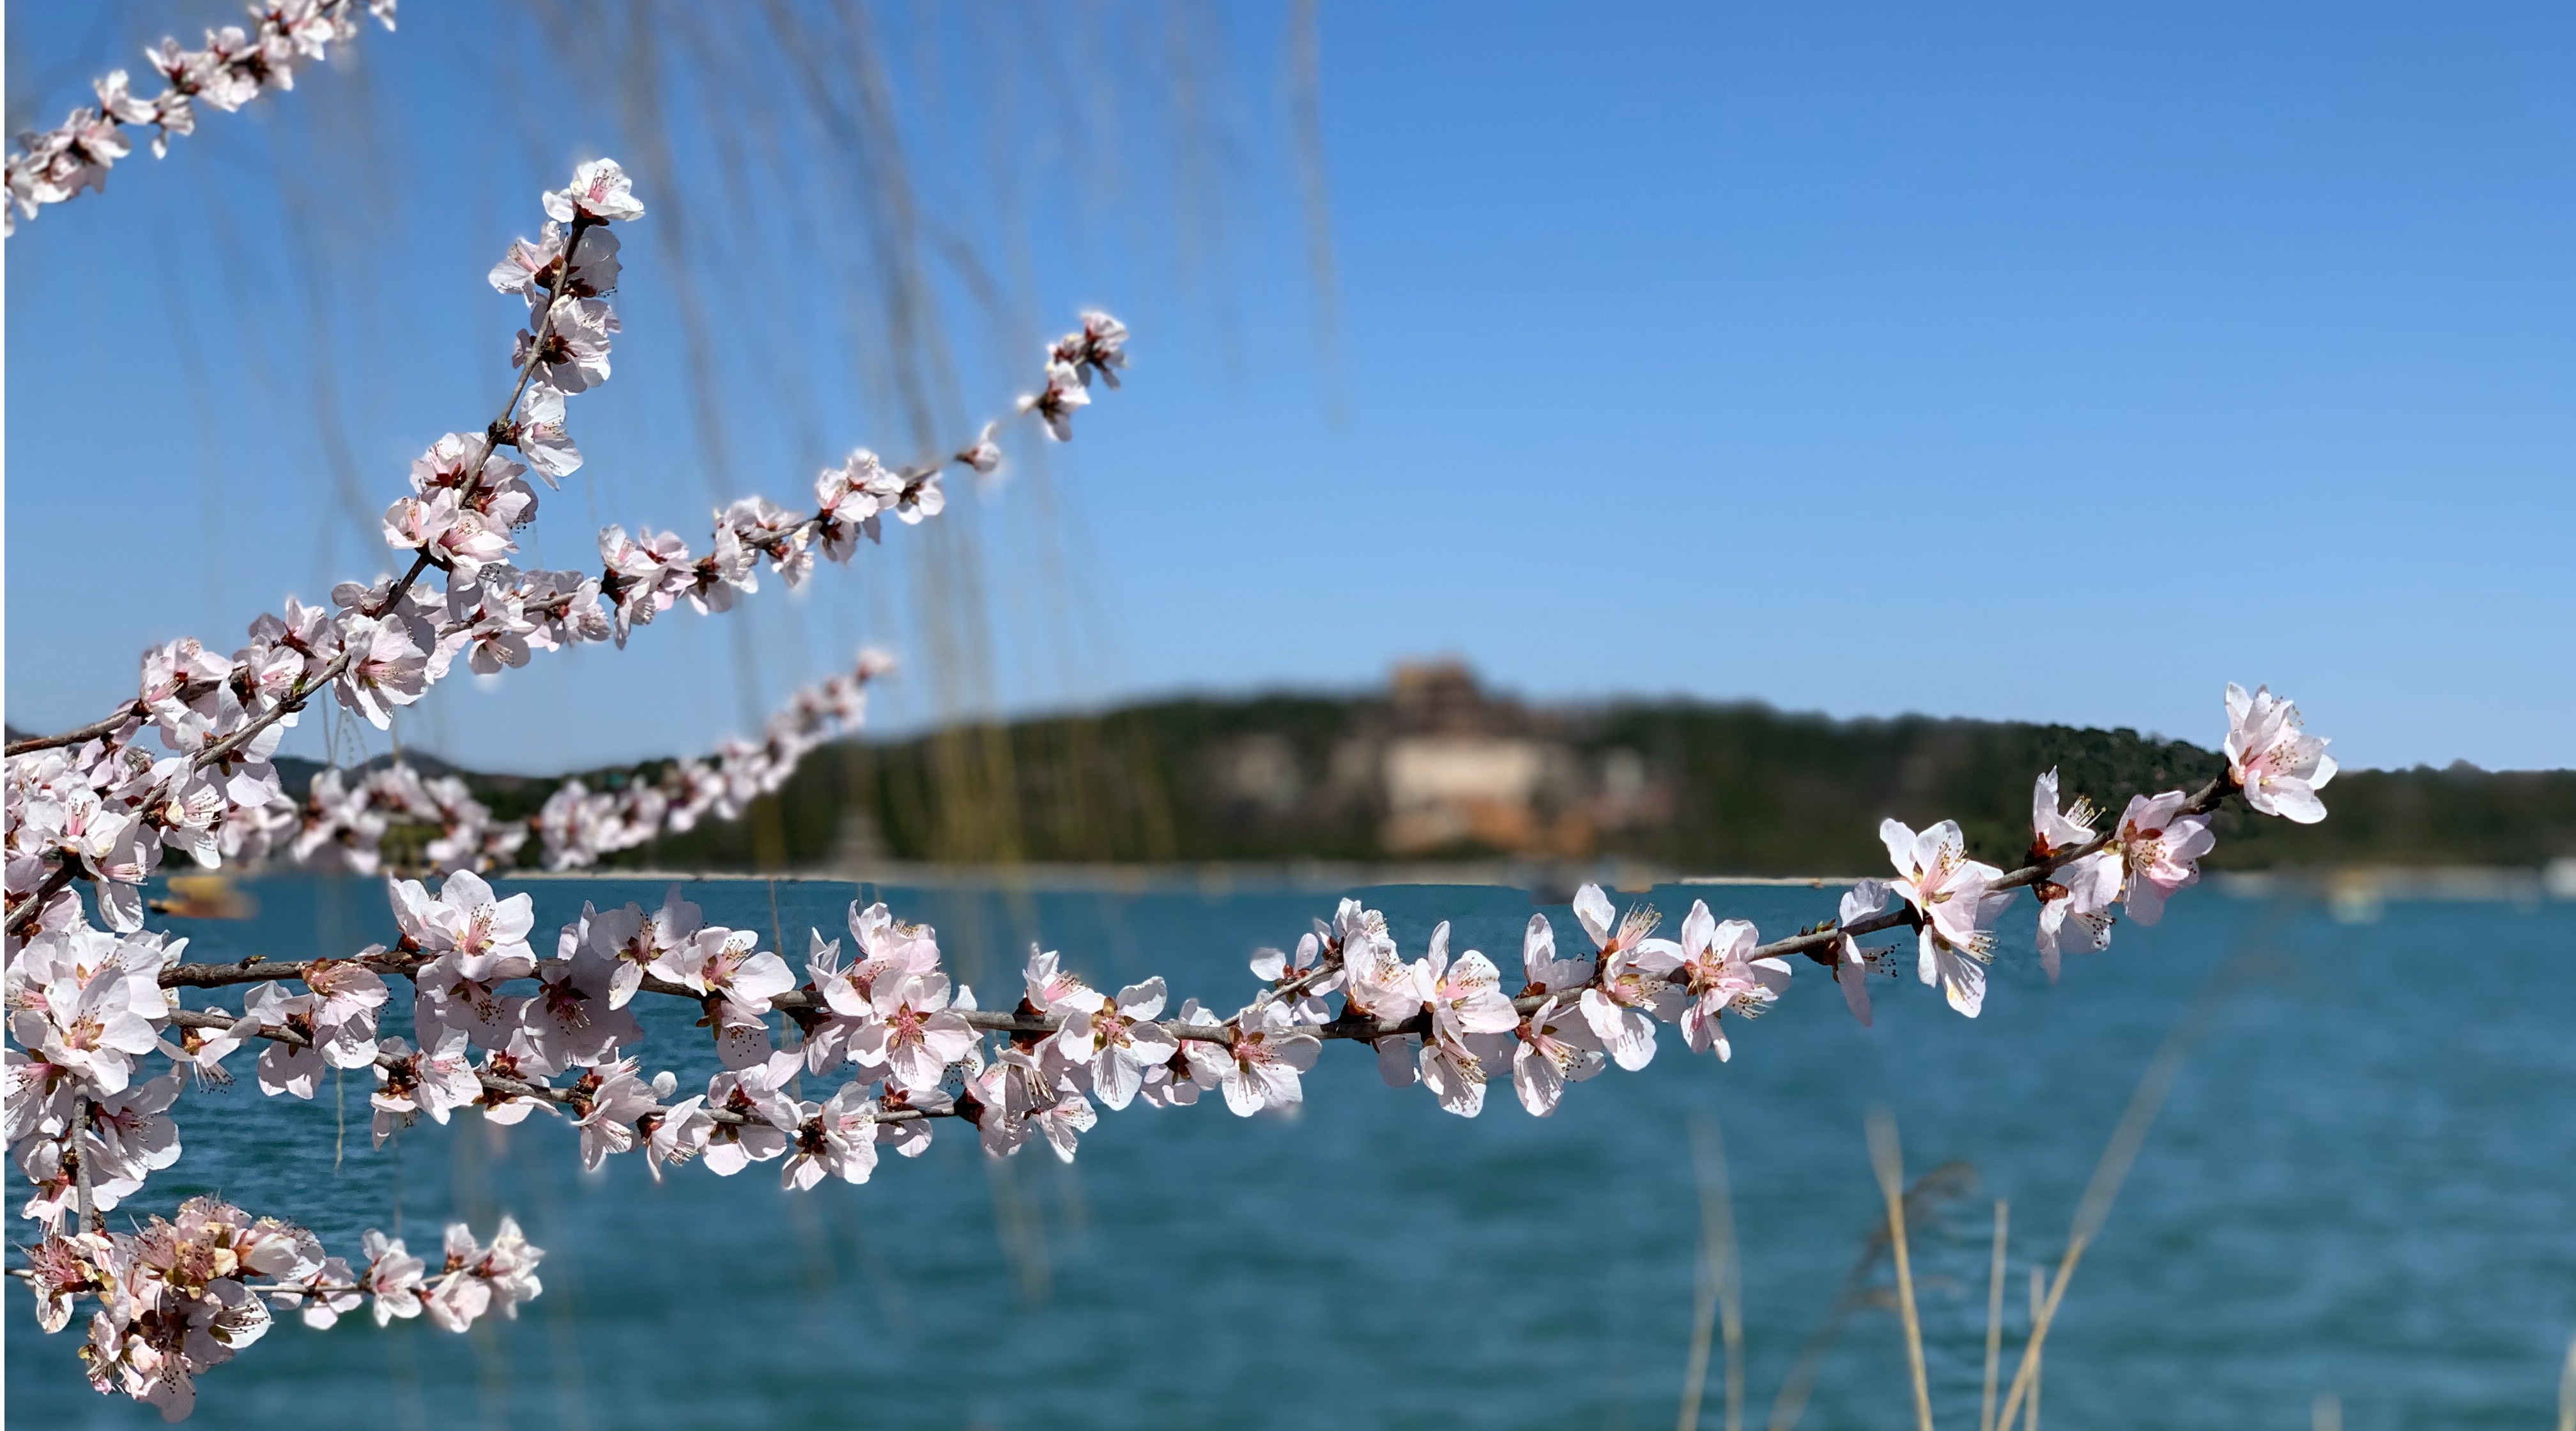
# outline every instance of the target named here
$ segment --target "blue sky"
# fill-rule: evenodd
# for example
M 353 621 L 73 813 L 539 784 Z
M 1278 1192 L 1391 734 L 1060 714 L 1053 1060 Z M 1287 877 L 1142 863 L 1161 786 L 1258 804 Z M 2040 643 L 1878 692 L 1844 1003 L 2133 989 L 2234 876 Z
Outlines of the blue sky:
M 2354 764 L 2576 764 L 2569 397 L 2576 389 L 2576 96 L 2563 81 L 2576 15 L 2553 7 L 1332 6 L 1323 13 L 1322 109 L 1337 287 L 1338 336 L 1324 349 L 1279 86 L 1281 15 L 1229 10 L 1222 240 L 1157 227 L 1195 180 L 1156 177 L 1150 135 L 1114 139 L 1134 198 L 1082 219 L 1052 202 L 1089 174 L 1029 105 L 1026 305 L 1048 325 L 1101 301 L 1136 326 L 1132 383 L 1083 415 L 1077 444 L 960 513 L 995 650 L 963 697 L 919 668 L 885 708 L 897 725 L 979 698 L 1026 710 L 1181 689 L 1362 688 L 1404 656 L 1459 654 L 1499 686 L 1549 700 L 1686 693 L 1854 715 L 1911 711 L 2130 726 L 2216 743 L 2222 683 L 2270 681 Z M 381 276 L 350 295 L 333 409 L 371 512 L 433 437 L 488 418 L 515 313 L 479 275 L 533 216 L 533 173 L 595 152 L 603 97 L 568 91 L 535 126 L 494 117 L 531 62 L 493 63 L 478 6 L 412 7 L 399 34 L 362 37 L 360 75 L 320 74 L 24 228 L 8 245 L 8 716 L 23 727 L 84 720 L 130 689 L 136 652 L 178 633 L 231 645 L 259 609 L 373 569 L 313 421 L 303 322 L 271 304 L 299 272 L 276 158 L 305 126 L 379 113 L 385 192 L 330 193 L 328 233 Z M 764 591 L 733 635 L 685 614 L 620 652 L 547 659 L 491 688 L 453 681 L 404 719 L 403 738 L 485 766 L 539 770 L 704 747 L 865 638 L 919 653 L 937 574 L 901 532 L 859 572 L 827 570 L 799 597 Z M 606 520 L 703 529 L 711 486 L 686 408 L 691 369 L 649 217 L 631 238 L 617 379 L 573 411 L 592 468 L 546 505 L 535 555 L 568 563 Z M 721 324 L 776 325 L 780 340 L 723 349 L 730 490 L 793 498 L 850 445 L 905 449 L 832 341 L 797 337 L 796 296 L 719 272 Z M 11 75 L 46 78 L 45 118 L 132 46 L 97 21 L 11 7 Z M 960 336 L 959 413 L 1006 403 L 1012 366 Z

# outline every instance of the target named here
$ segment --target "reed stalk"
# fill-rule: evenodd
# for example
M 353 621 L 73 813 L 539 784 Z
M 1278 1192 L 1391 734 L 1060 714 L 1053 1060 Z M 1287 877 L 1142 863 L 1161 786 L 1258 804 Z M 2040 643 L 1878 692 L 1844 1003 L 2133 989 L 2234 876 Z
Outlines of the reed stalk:
M 1933 1425 L 1920 1326 L 1911 1276 L 1903 1190 L 1901 1147 L 1893 1115 L 1881 1107 L 1869 1113 L 1865 1126 L 1873 1168 L 1887 1206 L 1901 1317 L 1906 1341 L 1918 1431 L 1932 1431 Z

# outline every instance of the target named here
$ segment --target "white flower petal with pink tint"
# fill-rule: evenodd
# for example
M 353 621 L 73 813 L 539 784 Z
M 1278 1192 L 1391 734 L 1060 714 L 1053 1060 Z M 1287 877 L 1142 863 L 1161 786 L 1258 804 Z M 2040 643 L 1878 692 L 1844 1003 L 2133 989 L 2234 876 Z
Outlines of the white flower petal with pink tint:
M 2154 796 L 2134 796 L 2121 816 L 2114 843 L 2127 878 L 2121 900 L 2130 917 L 2149 926 L 2159 921 L 2163 906 L 2172 893 L 2198 882 L 2197 861 L 2215 847 L 2207 817 L 2182 814 L 2189 797 L 2173 790 Z
M 2322 822 L 2327 812 L 2316 793 L 2337 774 L 2337 762 L 2324 751 L 2329 741 L 2305 734 L 2295 703 L 2272 696 L 2265 686 L 2250 695 L 2231 682 L 2224 693 L 2231 726 L 2223 748 L 2230 764 L 2230 774 L 2254 809 L 2305 824 Z

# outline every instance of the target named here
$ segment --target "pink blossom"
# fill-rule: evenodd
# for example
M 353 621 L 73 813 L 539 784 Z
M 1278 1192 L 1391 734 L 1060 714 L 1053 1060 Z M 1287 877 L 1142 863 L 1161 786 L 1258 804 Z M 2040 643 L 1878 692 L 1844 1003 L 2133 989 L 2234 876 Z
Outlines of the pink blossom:
M 532 320 L 532 326 L 515 334 L 512 365 L 530 370 L 534 382 L 565 394 L 578 394 L 607 381 L 611 374 L 611 339 L 622 331 L 622 324 L 609 303 L 600 299 L 568 299 L 541 310 Z
M 660 908 L 649 916 L 636 904 L 595 914 L 586 913 L 588 948 L 611 963 L 607 1005 L 613 1009 L 623 1009 L 640 986 L 646 971 L 655 965 L 678 956 L 678 951 L 691 946 L 704 924 L 699 907 L 681 898 L 679 884 L 670 885 Z
M 634 1060 L 622 1060 L 597 1071 L 597 1085 L 588 1095 L 588 1108 L 576 1122 L 580 1132 L 580 1153 L 585 1169 L 598 1169 L 608 1156 L 629 1151 L 637 1144 L 636 1123 L 658 1107 L 654 1089 L 636 1075 Z
M 795 1189 L 809 1189 L 828 1175 L 853 1184 L 867 1182 L 878 1160 L 875 1106 L 862 1083 L 845 1084 L 827 1102 L 801 1104 L 794 1148 L 782 1170 L 782 1185 Z
M 362 1281 L 373 1298 L 372 1313 L 379 1328 L 395 1319 L 417 1317 L 421 1312 L 420 1287 L 425 1265 L 422 1259 L 409 1255 L 401 1238 L 390 1239 L 371 1228 L 362 1237 L 362 1247 L 369 1261 Z
M 1731 1058 L 1731 1047 L 1722 1024 L 1722 1015 L 1730 1011 L 1745 1019 L 1756 1017 L 1784 992 L 1791 979 L 1791 967 L 1778 957 L 1753 957 L 1759 941 L 1755 926 L 1743 920 L 1716 921 L 1704 901 L 1697 900 L 1683 922 L 1679 944 L 1678 986 L 1671 991 L 1675 1002 L 1682 1002 L 1678 1017 L 1687 1046 L 1694 1052 L 1715 1052 L 1722 1062 Z
M 1226 1049 L 1221 1081 L 1229 1109 L 1246 1118 L 1266 1107 L 1283 1107 L 1303 1101 L 1299 1074 L 1312 1067 L 1321 1049 L 1320 1039 L 1300 1031 L 1289 1021 L 1286 1011 L 1275 1003 L 1262 999 L 1238 1015 L 1236 1040 Z
M 995 439 L 999 423 L 987 423 L 974 443 L 955 454 L 954 460 L 968 467 L 981 476 L 990 477 L 997 473 L 1003 460 L 1003 454 Z
M 2176 790 L 2151 797 L 2134 795 L 2121 817 L 2115 843 L 2127 879 L 2121 901 L 2131 917 L 2148 926 L 2159 922 L 2165 901 L 2175 892 L 2198 882 L 2197 861 L 2215 847 L 2207 817 L 2182 814 L 2189 797 Z
M 2051 982 L 2058 977 L 2063 946 L 2070 942 L 2080 949 L 2096 952 L 2107 947 L 2113 922 L 2109 909 L 2118 896 L 2123 872 L 2119 851 L 2105 847 L 2061 865 L 2033 888 L 2040 902 L 2036 944 Z M 2061 810 L 2056 769 L 2041 775 L 2034 786 L 2034 858 L 2055 860 L 2094 841 L 2095 810 L 2082 796 Z
M 2002 871 L 1966 857 L 1963 834 L 1955 822 L 1945 820 L 1918 833 L 1890 818 L 1882 822 L 1880 833 L 1899 876 L 1890 887 L 1913 908 L 1920 923 L 1918 971 L 1922 983 L 1940 986 L 1953 1009 L 1972 1019 L 1981 1010 L 1986 981 L 1985 964 L 1991 960 L 1995 941 L 1987 926 L 2013 898 L 2012 891 L 1991 888 Z
M 1066 1060 L 1087 1070 L 1090 1087 L 1112 1111 L 1126 1108 L 1142 1087 L 1147 1070 L 1168 1064 L 1180 1051 L 1177 1041 L 1157 1023 L 1168 994 L 1160 976 L 1120 989 L 1114 1000 L 1093 992 L 1088 1008 L 1077 998 L 1066 1000 L 1070 1007 L 1060 1032 L 1054 1036 L 1057 1049 Z
M 2231 726 L 2224 744 L 2230 775 L 2254 809 L 2309 825 L 2324 820 L 2326 811 L 2316 793 L 2337 774 L 2337 762 L 2324 751 L 2329 741 L 2305 734 L 2295 703 L 2272 696 L 2265 686 L 2250 695 L 2231 682 L 2224 693 Z
M 1099 1115 L 1083 1092 L 1059 1089 L 1051 1103 L 1032 1108 L 1026 1116 L 1027 1123 L 1042 1136 L 1060 1162 L 1069 1163 L 1074 1161 L 1080 1134 L 1096 1125 Z
M 1063 443 L 1071 440 L 1071 417 L 1074 410 L 1089 403 L 1091 398 L 1080 373 L 1072 364 L 1051 361 L 1046 369 L 1047 385 L 1042 393 L 1021 398 L 1021 411 L 1037 413 L 1052 439 Z
M 599 221 L 630 221 L 643 217 L 644 207 L 631 194 L 631 182 L 616 162 L 605 158 L 582 163 L 576 170 L 570 187 L 547 191 L 543 196 L 543 205 L 549 217 L 563 223 L 573 223 L 577 211 Z
M 757 933 L 707 925 L 690 938 L 663 952 L 645 971 L 702 997 L 722 1000 L 726 1019 L 738 1023 L 756 1021 L 771 1010 L 773 999 L 797 986 L 783 959 L 774 952 L 757 950 Z
M 702 1154 L 709 1170 L 719 1176 L 731 1176 L 751 1164 L 784 1156 L 800 1123 L 798 1106 L 787 1090 L 793 1079 L 795 1054 L 782 1054 L 764 1064 L 718 1073 L 711 1079 L 704 1107 L 710 1112 L 738 1114 L 745 1122 L 711 1122 Z
M 1525 983 L 1521 994 L 1572 993 L 1591 981 L 1594 965 L 1590 959 L 1558 959 L 1552 924 L 1543 913 L 1533 913 L 1525 932 L 1524 953 Z
M 1059 340 L 1049 352 L 1050 365 L 1071 365 L 1081 383 L 1087 387 L 1096 374 L 1113 389 L 1119 386 L 1117 370 L 1126 366 L 1126 355 L 1122 347 L 1129 333 L 1124 324 L 1104 312 L 1088 311 L 1081 315 L 1083 329 Z
M 1587 1080 L 1607 1065 L 1594 1033 L 1577 1008 L 1564 1004 L 1559 996 L 1551 993 L 1538 1008 L 1520 1020 L 1516 1030 L 1518 1038 L 1513 1057 L 1513 1083 L 1521 1103 L 1534 1116 L 1548 1116 L 1557 1108 L 1567 1082 Z
M 1633 1072 L 1650 1064 L 1655 1050 L 1654 1022 L 1649 1013 L 1668 976 L 1679 964 L 1679 948 L 1670 941 L 1651 938 L 1660 918 L 1651 907 L 1635 906 L 1614 927 L 1615 909 L 1599 885 L 1587 884 L 1578 891 L 1573 907 L 1577 920 L 1597 947 L 1598 983 L 1582 991 L 1579 1009 L 1607 1053 L 1622 1068 Z
M 895 1083 L 910 1091 L 923 1094 L 937 1089 L 948 1066 L 967 1058 L 979 1041 L 972 1027 L 958 1014 L 950 1011 L 950 984 L 944 973 L 898 974 L 878 982 L 871 1002 L 877 1019 L 850 1039 L 855 1059 L 866 1067 L 886 1067 Z
M 355 656 L 334 682 L 334 691 L 342 705 L 358 713 L 378 729 L 390 728 L 392 709 L 416 701 L 426 689 L 427 656 L 404 622 L 351 613 L 339 619 L 338 638 Z
M 646 1152 L 648 1165 L 656 1182 L 661 1179 L 663 1166 L 681 1164 L 702 1153 L 716 1124 L 704 1108 L 704 1095 L 695 1095 L 661 1112 L 645 1114 L 639 1125 L 646 1130 Z M 657 1092 L 666 1097 L 670 1089 L 659 1085 L 668 1074 L 657 1077 Z
M 1885 947 L 1863 948 L 1849 931 L 1851 925 L 1884 910 L 1890 893 L 1886 882 L 1873 878 L 1863 878 L 1841 897 L 1838 908 L 1835 978 L 1849 1010 L 1862 1027 L 1872 1026 L 1872 1011 L 1867 979 L 1889 952 Z

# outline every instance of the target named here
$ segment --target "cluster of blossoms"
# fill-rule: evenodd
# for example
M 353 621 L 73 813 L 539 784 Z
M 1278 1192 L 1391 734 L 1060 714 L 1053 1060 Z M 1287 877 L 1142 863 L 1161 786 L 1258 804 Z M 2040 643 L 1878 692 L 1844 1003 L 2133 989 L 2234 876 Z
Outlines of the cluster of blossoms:
M 119 935 L 77 923 L 43 931 L 10 951 L 5 983 L 11 1042 L 5 1071 L 9 1155 L 34 1186 L 22 1210 L 41 1230 L 17 1275 L 29 1283 L 43 1330 L 62 1331 L 80 1297 L 98 1301 L 81 1354 L 94 1387 L 151 1402 L 175 1420 L 192 1408 L 195 1376 L 258 1339 L 271 1323 L 271 1307 L 299 1310 L 307 1324 L 323 1328 L 372 1295 L 378 1321 L 423 1314 L 452 1331 L 538 1294 L 535 1250 L 505 1217 L 490 1249 L 478 1247 L 463 1223 L 447 1229 L 445 1265 L 433 1271 L 372 1231 L 365 1240 L 367 1267 L 357 1276 L 306 1230 L 201 1196 L 132 1233 L 108 1232 L 103 1218 L 183 1151 L 171 1109 L 192 1079 L 224 1081 L 223 1059 L 249 1042 L 264 1042 L 257 1077 L 264 1091 L 312 1096 L 322 1066 L 364 1067 L 389 1054 L 375 1039 L 375 1012 L 389 1000 L 387 985 L 361 961 L 315 961 L 298 972 L 304 992 L 289 994 L 274 982 L 252 990 L 240 1015 L 186 1013 L 176 998 L 186 943 L 154 933 Z M 143 1063 L 159 1055 L 167 1066 L 147 1079 Z
M 327 776 L 304 806 L 284 795 L 272 759 L 285 730 L 323 690 L 380 729 L 461 664 L 485 675 L 524 665 L 538 652 L 627 637 L 684 598 L 698 612 L 721 612 L 757 589 L 764 566 L 793 586 L 812 572 L 814 551 L 839 564 L 880 535 L 883 515 L 913 525 L 944 510 L 940 472 L 951 462 L 988 475 L 1002 462 L 996 425 L 938 464 L 893 468 L 863 449 L 816 479 L 816 510 L 803 517 L 756 496 L 717 512 L 711 552 L 696 557 L 676 534 L 611 526 L 599 533 L 603 567 L 595 573 L 521 569 L 516 536 L 538 513 L 531 467 L 551 485 L 582 462 L 564 426 L 566 399 L 607 379 L 620 248 L 612 226 L 644 213 L 614 161 L 583 163 L 568 186 L 542 195 L 548 221 L 536 240 L 516 240 L 489 276 L 496 289 L 524 299 L 530 316 L 513 343 L 514 386 L 500 416 L 480 431 L 442 436 L 411 466 L 411 493 L 390 506 L 382 524 L 389 547 L 411 561 L 404 573 L 336 586 L 326 607 L 295 600 L 251 623 L 248 644 L 226 656 L 189 637 L 145 654 L 137 698 L 90 726 L 8 746 L 5 925 L 12 939 L 77 918 L 76 883 L 93 885 L 103 921 L 122 933 L 141 928 L 141 887 L 173 845 L 207 868 L 281 854 L 364 865 L 396 809 L 442 830 L 431 858 L 444 867 L 492 867 L 525 842 L 454 786 L 393 776 L 381 786 Z M 578 866 L 774 788 L 824 723 L 853 708 L 854 687 L 829 683 L 774 724 L 766 740 L 682 766 L 666 781 L 596 793 L 569 787 L 535 821 L 549 864 Z M 1020 405 L 1060 440 L 1095 376 L 1115 385 L 1127 330 L 1105 314 L 1086 314 L 1083 328 L 1046 349 L 1048 388 Z
M 99 104 L 74 109 L 62 125 L 50 131 L 24 134 L 5 166 L 10 206 L 0 206 L 0 233 L 13 233 L 19 214 L 32 220 L 44 205 L 64 202 L 91 188 L 103 191 L 109 167 L 132 151 L 125 125 L 152 125 L 151 149 L 156 158 L 166 154 L 171 136 L 193 134 L 198 103 L 221 112 L 237 111 L 267 89 L 292 90 L 296 65 L 325 58 L 331 45 L 352 40 L 358 32 L 356 13 L 362 8 L 390 30 L 395 27 L 395 0 L 283 0 L 249 6 L 252 24 L 207 31 L 204 49 L 186 50 L 170 37 L 143 53 L 167 83 L 162 93 L 149 99 L 132 94 L 128 72 L 116 69 L 93 83 Z
M 594 791 L 579 780 L 566 781 L 530 819 L 500 820 L 455 776 L 425 776 L 400 761 L 357 774 L 334 768 L 318 773 L 296 813 L 300 826 L 286 847 L 293 860 L 317 868 L 374 875 L 383 867 L 385 839 L 398 828 L 418 829 L 427 836 L 417 858 L 429 868 L 488 871 L 509 866 L 536 835 L 546 868 L 558 870 L 593 865 L 602 856 L 691 830 L 703 819 L 737 820 L 755 798 L 779 790 L 812 749 L 861 723 L 869 684 L 893 668 L 892 658 L 876 650 L 861 651 L 853 669 L 800 689 L 769 721 L 760 740 L 729 739 L 710 757 L 679 761 L 658 771 L 639 770 L 608 788 Z
M 297 1311 L 308 1326 L 327 1330 L 344 1314 L 370 1301 L 377 1324 L 424 1315 L 441 1328 L 461 1333 L 493 1310 L 515 1319 L 518 1304 L 542 1293 L 535 1270 L 542 1256 L 505 1214 L 490 1247 L 479 1246 L 465 1222 L 446 1227 L 442 1264 L 435 1271 L 396 1240 L 370 1229 L 361 1241 L 368 1262 L 356 1272 L 305 1229 L 201 1195 L 132 1233 L 52 1231 L 30 1249 L 24 1276 L 35 1298 L 39 1326 L 49 1334 L 66 1328 L 80 1299 L 97 1300 L 80 1354 L 93 1387 L 103 1394 L 121 1393 L 156 1406 L 167 1420 L 184 1419 L 194 1407 L 196 1377 L 264 1336 L 276 1310 Z

